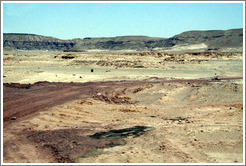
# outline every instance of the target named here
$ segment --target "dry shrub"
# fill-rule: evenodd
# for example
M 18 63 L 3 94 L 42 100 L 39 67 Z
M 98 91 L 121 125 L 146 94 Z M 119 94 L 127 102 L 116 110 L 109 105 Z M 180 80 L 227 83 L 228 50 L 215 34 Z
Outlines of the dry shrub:
M 121 112 L 138 112 L 140 111 L 129 109 L 120 109 Z

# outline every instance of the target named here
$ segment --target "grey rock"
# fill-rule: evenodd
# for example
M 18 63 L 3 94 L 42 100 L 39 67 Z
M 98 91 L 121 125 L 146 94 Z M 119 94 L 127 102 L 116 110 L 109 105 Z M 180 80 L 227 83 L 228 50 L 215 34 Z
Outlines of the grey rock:
M 179 45 L 206 44 L 207 48 L 206 52 L 207 51 L 219 51 L 223 50 L 230 51 L 242 51 L 243 43 L 243 28 L 239 29 L 221 30 L 197 31 L 188 31 L 174 36 L 170 38 L 163 38 L 143 36 L 125 36 L 93 38 L 89 37 L 82 39 L 79 38 L 70 40 L 61 40 L 56 38 L 38 35 L 32 34 L 10 33 L 3 33 L 3 46 L 5 50 L 12 50 L 16 49 L 25 50 L 56 50 L 68 52 L 84 52 L 91 49 L 118 50 L 128 50 L 149 51 L 160 48 L 164 50 L 169 49 L 175 46 Z

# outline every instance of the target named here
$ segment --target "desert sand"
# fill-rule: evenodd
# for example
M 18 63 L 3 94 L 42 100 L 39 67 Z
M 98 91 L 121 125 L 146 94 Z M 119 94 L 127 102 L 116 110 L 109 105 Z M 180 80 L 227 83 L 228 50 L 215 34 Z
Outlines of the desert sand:
M 3 62 L 3 163 L 10 163 L 108 163 L 243 163 L 243 109 L 243 53 L 196 53 L 126 52 L 89 52 L 81 53 L 33 51 L 10 51 L 4 53 Z

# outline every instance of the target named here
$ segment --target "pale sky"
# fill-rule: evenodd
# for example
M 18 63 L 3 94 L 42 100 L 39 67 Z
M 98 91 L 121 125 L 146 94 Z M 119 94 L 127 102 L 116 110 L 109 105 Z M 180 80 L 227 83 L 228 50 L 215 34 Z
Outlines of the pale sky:
M 3 3 L 3 33 L 28 33 L 56 37 L 62 39 L 68 39 L 90 37 L 109 37 L 129 35 L 142 35 L 154 37 L 171 37 L 182 32 L 192 30 L 224 30 L 238 28 L 243 28 L 243 3 L 7 3 Z

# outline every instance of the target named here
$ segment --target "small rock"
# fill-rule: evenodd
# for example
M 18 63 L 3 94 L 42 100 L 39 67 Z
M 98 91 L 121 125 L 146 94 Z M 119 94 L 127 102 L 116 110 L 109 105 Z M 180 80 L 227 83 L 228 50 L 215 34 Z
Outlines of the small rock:
M 12 117 L 11 120 L 16 120 L 16 117 Z
M 211 79 L 212 80 L 222 80 L 217 76 L 216 76 Z

